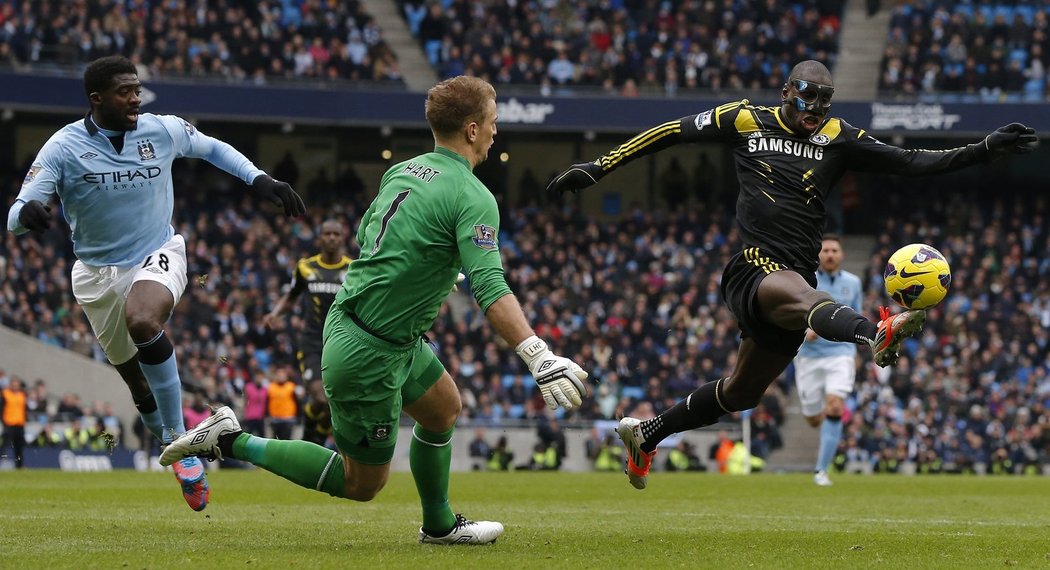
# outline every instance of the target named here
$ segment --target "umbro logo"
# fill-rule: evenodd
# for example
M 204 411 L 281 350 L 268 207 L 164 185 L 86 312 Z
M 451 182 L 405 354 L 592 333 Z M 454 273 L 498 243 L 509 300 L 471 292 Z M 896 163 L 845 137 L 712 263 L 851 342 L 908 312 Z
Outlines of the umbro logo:
M 98 156 L 96 153 L 90 151 L 80 155 L 81 160 L 82 159 L 90 159 L 94 158 Z
M 207 437 L 210 431 L 211 430 L 205 430 L 195 435 L 191 442 L 192 445 L 196 445 L 202 443 Z
M 900 277 L 904 278 L 908 278 L 926 274 L 930 273 L 931 271 L 908 272 L 906 269 L 901 269 L 900 274 L 899 272 Z
M 541 364 L 541 365 L 537 371 L 538 372 L 542 372 L 554 365 L 554 361 L 546 361 Z

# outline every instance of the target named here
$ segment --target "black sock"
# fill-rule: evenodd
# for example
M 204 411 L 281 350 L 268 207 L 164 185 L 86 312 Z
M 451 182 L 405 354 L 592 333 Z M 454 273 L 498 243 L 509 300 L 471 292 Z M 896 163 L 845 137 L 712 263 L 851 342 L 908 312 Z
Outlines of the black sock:
M 668 410 L 656 417 L 642 422 L 640 428 L 646 441 L 641 445 L 642 451 L 648 453 L 655 449 L 659 442 L 671 435 L 716 423 L 720 417 L 732 411 L 726 402 L 722 386 L 725 378 L 705 384 Z
M 237 437 L 244 432 L 240 430 L 220 435 L 218 439 L 218 446 L 224 457 L 231 458 L 233 457 L 233 444 Z
M 139 400 L 134 400 L 134 405 L 140 414 L 147 414 L 158 410 L 158 405 L 151 391 L 146 396 Z
M 153 339 L 141 344 L 136 343 L 139 361 L 144 364 L 151 365 L 161 364 L 169 359 L 173 353 L 174 347 L 162 329 Z
M 833 341 L 859 343 L 867 344 L 866 340 L 874 340 L 877 330 L 877 325 L 848 306 L 831 300 L 817 302 L 810 310 L 807 316 L 807 322 L 810 328 L 823 338 Z

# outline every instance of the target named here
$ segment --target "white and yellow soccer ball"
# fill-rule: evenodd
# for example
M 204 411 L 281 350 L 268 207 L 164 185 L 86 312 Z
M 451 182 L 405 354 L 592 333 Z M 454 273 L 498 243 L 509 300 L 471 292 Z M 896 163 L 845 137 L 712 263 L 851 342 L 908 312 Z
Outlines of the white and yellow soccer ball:
M 889 258 L 884 274 L 885 288 L 888 295 L 896 302 L 907 309 L 927 309 L 935 306 L 941 302 L 947 294 L 951 280 L 950 268 L 946 259 L 938 250 L 926 244 L 916 243 L 907 245 L 899 249 Z

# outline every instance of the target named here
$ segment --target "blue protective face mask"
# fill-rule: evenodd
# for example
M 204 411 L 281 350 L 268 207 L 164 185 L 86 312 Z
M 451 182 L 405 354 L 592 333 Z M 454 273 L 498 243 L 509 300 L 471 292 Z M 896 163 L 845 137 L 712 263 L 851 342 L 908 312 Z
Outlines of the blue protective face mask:
M 808 111 L 816 114 L 825 115 L 830 110 L 831 102 L 834 92 L 834 87 L 830 86 L 797 79 L 790 79 L 789 84 L 794 87 L 796 92 L 795 96 L 789 98 L 789 102 L 799 111 Z

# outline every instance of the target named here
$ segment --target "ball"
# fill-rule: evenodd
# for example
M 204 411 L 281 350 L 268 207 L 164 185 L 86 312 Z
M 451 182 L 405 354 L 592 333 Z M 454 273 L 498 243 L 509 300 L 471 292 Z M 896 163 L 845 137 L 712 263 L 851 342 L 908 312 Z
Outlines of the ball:
M 928 244 L 916 243 L 904 246 L 890 256 L 884 274 L 885 289 L 888 295 L 896 302 L 907 309 L 928 309 L 940 303 L 946 297 L 951 281 L 951 274 L 948 262 L 940 252 Z

